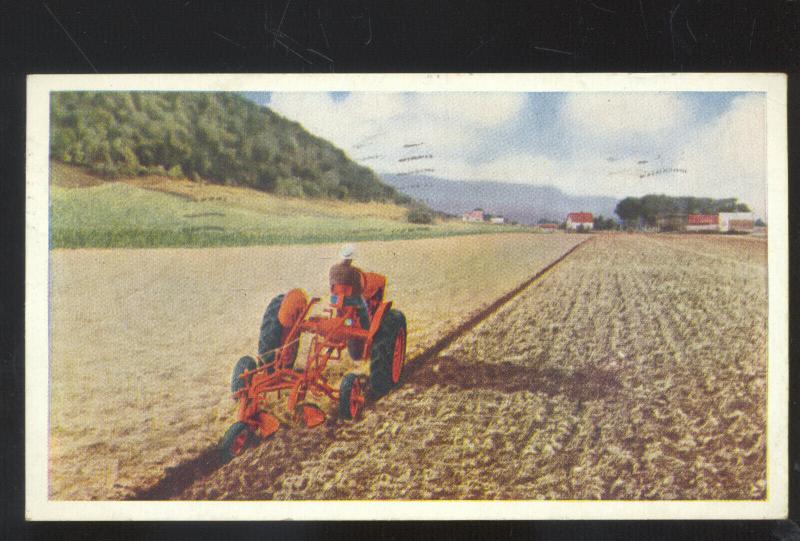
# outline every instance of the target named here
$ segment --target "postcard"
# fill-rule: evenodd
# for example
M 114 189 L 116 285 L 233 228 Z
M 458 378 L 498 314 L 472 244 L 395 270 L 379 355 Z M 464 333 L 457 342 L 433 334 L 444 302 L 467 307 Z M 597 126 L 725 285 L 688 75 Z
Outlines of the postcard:
M 786 80 L 781 74 L 644 74 L 130 75 L 32 75 L 28 79 L 26 302 L 26 516 L 29 520 L 534 519 L 749 519 L 786 517 L 788 501 L 788 244 Z

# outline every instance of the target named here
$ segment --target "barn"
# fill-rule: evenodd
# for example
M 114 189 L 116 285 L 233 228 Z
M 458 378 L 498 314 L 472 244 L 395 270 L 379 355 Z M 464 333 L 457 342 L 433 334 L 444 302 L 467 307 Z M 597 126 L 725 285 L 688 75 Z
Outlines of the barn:
M 465 222 L 483 222 L 485 217 L 483 209 L 477 208 L 473 210 L 464 213 L 462 219 Z
M 593 217 L 592 213 L 584 212 L 575 212 L 567 214 L 566 227 L 568 230 L 593 229 Z
M 715 214 L 714 215 L 708 214 L 689 214 L 687 220 L 686 231 L 718 231 L 719 216 Z
M 755 227 L 755 215 L 751 212 L 734 212 L 730 213 L 719 213 L 719 231 L 722 232 L 736 231 L 741 232 L 753 232 Z

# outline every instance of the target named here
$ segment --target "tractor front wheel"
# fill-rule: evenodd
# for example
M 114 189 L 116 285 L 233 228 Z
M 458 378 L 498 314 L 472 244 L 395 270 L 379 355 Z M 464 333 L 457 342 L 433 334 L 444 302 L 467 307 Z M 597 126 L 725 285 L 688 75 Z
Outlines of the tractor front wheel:
M 384 395 L 399 383 L 405 363 L 406 345 L 406 319 L 402 312 L 395 310 L 389 310 L 384 317 L 373 341 L 371 352 L 370 373 L 370 387 L 373 394 L 377 397 Z
M 219 444 L 218 449 L 223 463 L 227 463 L 233 458 L 241 454 L 249 442 L 252 435 L 248 426 L 242 422 L 236 422 L 228 429 Z
M 245 380 L 241 378 L 241 375 L 247 371 L 254 370 L 257 366 L 256 361 L 250 356 L 243 356 L 238 361 L 234 367 L 231 380 L 231 392 L 234 394 L 246 385 Z
M 351 420 L 356 418 L 363 407 L 365 400 L 361 382 L 356 374 L 349 373 L 344 376 L 340 385 L 339 396 L 339 417 L 346 420 Z

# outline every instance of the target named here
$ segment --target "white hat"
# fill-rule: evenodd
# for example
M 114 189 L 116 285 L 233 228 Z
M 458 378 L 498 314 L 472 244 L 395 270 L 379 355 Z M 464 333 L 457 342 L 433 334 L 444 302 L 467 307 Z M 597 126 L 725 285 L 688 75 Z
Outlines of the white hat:
M 342 259 L 353 259 L 355 255 L 355 247 L 351 244 L 346 244 L 340 250 L 339 254 Z

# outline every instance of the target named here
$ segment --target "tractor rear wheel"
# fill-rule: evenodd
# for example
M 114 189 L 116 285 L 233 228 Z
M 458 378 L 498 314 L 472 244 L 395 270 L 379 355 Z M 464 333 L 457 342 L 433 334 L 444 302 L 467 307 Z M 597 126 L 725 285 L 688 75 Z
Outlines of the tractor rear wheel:
M 347 420 L 351 420 L 356 418 L 363 407 L 365 399 L 361 382 L 357 375 L 352 373 L 349 373 L 344 376 L 340 385 L 339 393 L 339 418 Z
M 226 432 L 219 444 L 218 449 L 223 463 L 227 463 L 233 458 L 241 454 L 249 442 L 252 435 L 248 426 L 244 423 L 240 421 L 233 424 Z
M 235 393 L 245 386 L 246 382 L 240 376 L 247 371 L 253 370 L 258 366 L 254 358 L 250 356 L 242 356 L 237 362 L 233 369 L 231 381 L 231 392 Z
M 278 317 L 281 306 L 285 296 L 283 293 L 271 299 L 263 316 L 259 335 L 258 352 L 261 357 L 263 364 L 271 363 L 275 360 L 276 354 L 275 350 L 281 346 L 285 332 L 284 328 L 281 324 Z M 287 368 L 293 368 L 299 347 L 291 347 Z M 271 366 L 266 372 L 271 373 L 275 370 Z
M 402 312 L 395 310 L 389 310 L 384 317 L 373 341 L 371 352 L 370 373 L 370 387 L 373 394 L 377 397 L 384 395 L 399 383 L 405 363 L 406 343 L 406 319 Z

